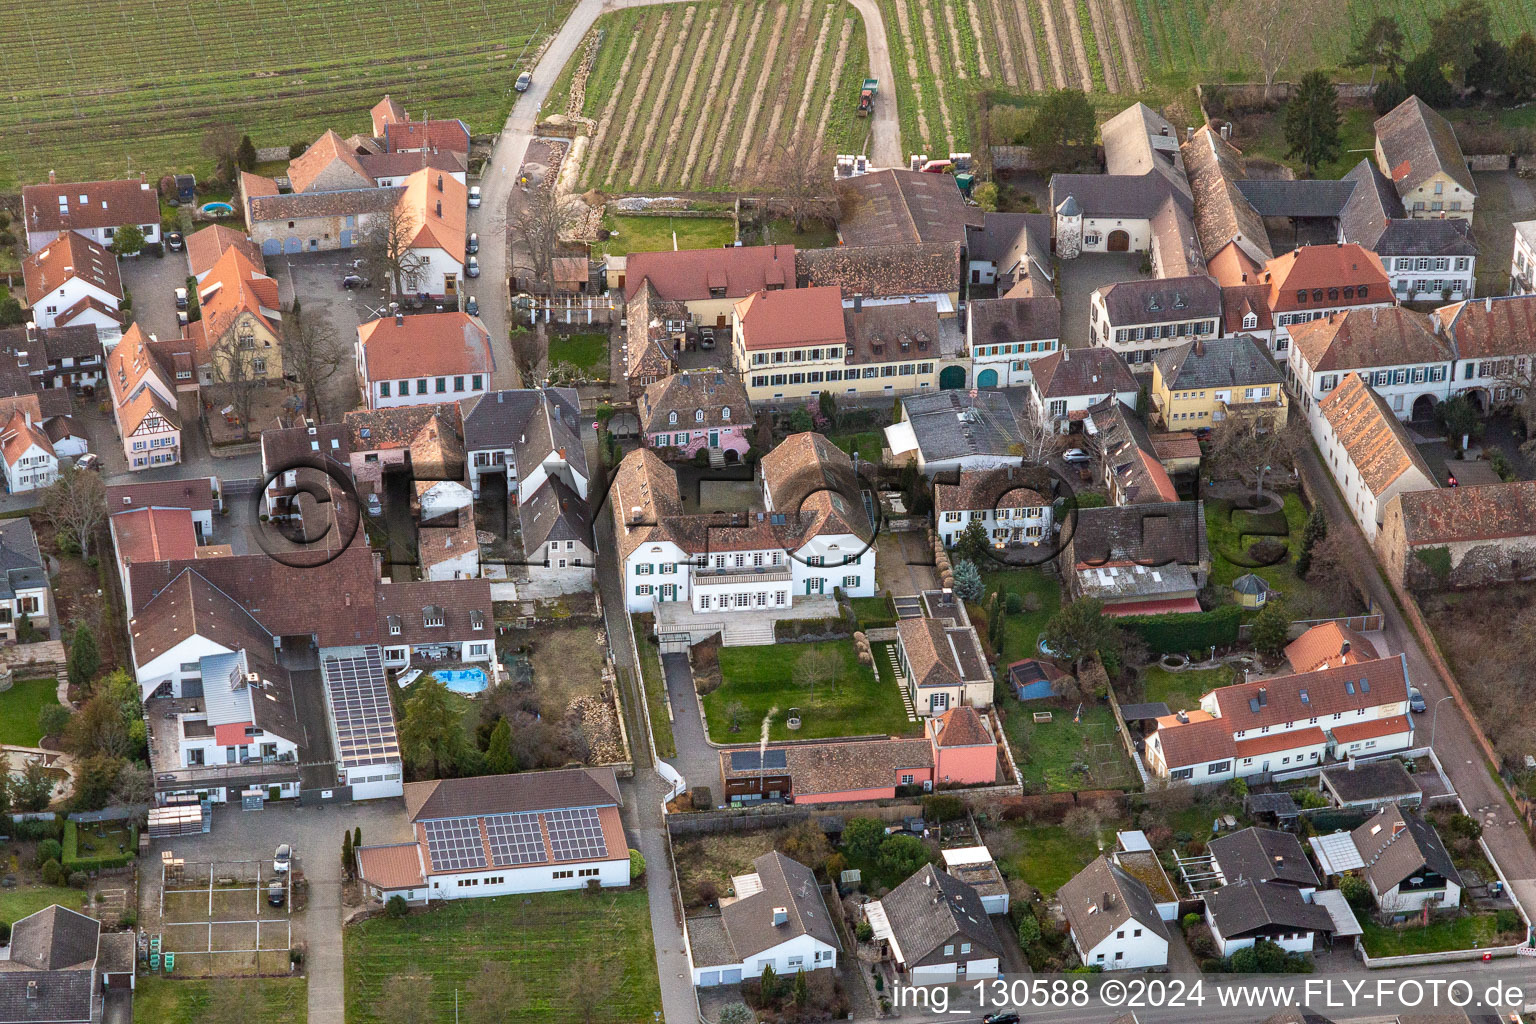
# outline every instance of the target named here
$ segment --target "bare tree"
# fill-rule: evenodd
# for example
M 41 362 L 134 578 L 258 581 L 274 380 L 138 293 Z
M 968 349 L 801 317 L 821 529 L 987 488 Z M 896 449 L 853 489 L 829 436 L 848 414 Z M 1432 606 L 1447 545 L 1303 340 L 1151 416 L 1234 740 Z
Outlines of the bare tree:
M 412 247 L 417 228 L 414 218 L 398 205 L 374 214 L 361 233 L 358 244 L 365 267 L 376 279 L 382 278 L 394 286 L 391 293 L 398 297 L 405 296 L 407 286 L 414 290 L 427 267 L 429 261 Z
M 518 247 L 526 257 L 536 285 L 545 289 L 553 283 L 553 260 L 562 253 L 562 239 L 573 233 L 581 223 L 581 201 L 574 197 L 558 197 L 552 187 L 527 191 L 509 222 L 509 230 Z
M 517 375 L 517 386 L 524 388 L 536 387 L 537 378 L 536 374 L 539 364 L 544 360 L 546 343 L 541 332 L 537 329 L 519 326 L 509 330 L 509 341 L 513 367 Z
M 1499 387 L 1508 388 L 1514 403 L 1514 411 L 1524 425 L 1527 440 L 1521 445 L 1521 451 L 1528 456 L 1536 457 L 1536 359 L 1522 356 L 1516 359 L 1501 360 L 1496 368 L 1496 377 Z
M 804 150 L 781 144 L 770 159 L 761 165 L 760 179 L 764 188 L 772 190 L 773 196 L 768 203 L 769 213 L 790 219 L 796 233 L 802 232 L 810 223 L 835 223 L 838 202 L 833 193 L 829 168 L 810 159 Z
M 236 156 L 243 134 L 236 125 L 225 123 L 215 123 L 206 129 L 200 142 L 200 152 L 212 161 L 219 176 L 227 180 L 232 179 L 237 168 Z
M 1316 41 L 1326 35 L 1323 26 L 1324 15 L 1330 11 L 1329 0 L 1226 0 L 1214 26 L 1227 50 L 1249 57 L 1259 68 L 1264 80 L 1264 99 L 1267 103 L 1275 78 L 1282 69 L 1307 70 L 1312 66 L 1308 61 L 1315 51 Z
M 287 373 L 304 388 L 307 406 L 317 421 L 323 420 L 322 389 L 343 367 L 351 364 L 352 349 L 331 330 L 329 323 L 322 318 L 303 318 L 296 313 L 289 322 L 284 355 L 284 366 Z
M 258 370 L 253 337 L 231 329 L 211 345 L 209 351 L 209 371 L 214 383 L 223 387 L 229 404 L 240 421 L 243 435 L 249 437 L 251 432 L 251 415 L 257 393 L 265 386 L 267 379 L 264 370 Z
M 1263 500 L 1266 480 L 1277 471 L 1289 472 L 1294 468 L 1297 454 L 1309 444 L 1309 436 L 1303 421 L 1299 417 L 1276 429 L 1270 418 L 1261 416 L 1230 415 L 1216 426 L 1212 433 L 1208 465 L 1216 477 L 1236 477 L 1251 473 L 1255 483 L 1257 500 Z
M 90 555 L 90 545 L 95 533 L 106 520 L 107 510 L 104 485 L 99 473 L 79 470 L 71 466 L 63 469 L 56 482 L 44 491 L 40 508 L 45 518 L 59 531 L 72 535 L 79 543 L 82 557 Z
M 433 978 L 428 975 L 402 974 L 391 974 L 384 980 L 378 997 L 374 1002 L 374 1014 L 385 1024 L 415 1024 L 427 1017 L 435 995 Z
M 1022 456 L 1026 465 L 1038 466 L 1045 465 L 1049 457 L 1062 447 L 1065 439 L 1054 428 L 1050 421 L 1029 411 L 1018 416 L 1018 426 L 1022 442 L 1013 447 L 1013 453 Z
M 113 804 L 129 806 L 148 803 L 154 793 L 153 780 L 147 767 L 139 763 L 130 762 L 123 765 L 117 777 L 112 798 Z

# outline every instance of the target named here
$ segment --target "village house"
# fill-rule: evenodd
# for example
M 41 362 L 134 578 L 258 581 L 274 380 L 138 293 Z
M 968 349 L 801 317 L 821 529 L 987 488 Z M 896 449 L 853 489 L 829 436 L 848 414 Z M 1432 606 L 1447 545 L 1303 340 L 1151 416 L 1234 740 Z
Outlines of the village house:
M 1450 394 L 1463 394 L 1484 414 L 1520 403 L 1533 379 L 1533 369 L 1536 365 L 1536 296 L 1499 296 L 1458 303 L 1438 308 L 1432 315 L 1437 326 L 1455 353 L 1456 361 L 1451 374 Z
M 897 681 L 905 690 L 912 706 L 920 717 L 938 716 L 952 708 L 966 706 L 986 709 L 992 706 L 994 683 L 980 640 L 961 601 L 950 591 L 926 591 L 920 594 L 923 616 L 900 619 L 897 624 Z
M 119 308 L 123 298 L 123 290 L 116 257 L 98 244 L 75 232 L 66 232 L 35 251 L 23 261 L 22 268 L 29 321 L 41 328 L 84 327 L 95 328 L 103 342 L 110 345 L 121 335 L 122 325 Z
M 1391 803 L 1351 832 L 1312 837 L 1310 841 L 1324 874 L 1334 876 L 1356 870 L 1367 883 L 1380 911 L 1385 914 L 1412 914 L 1437 910 L 1455 910 L 1461 903 L 1462 880 L 1438 832 L 1418 814 Z
M 386 668 L 403 669 L 413 664 L 461 663 L 481 666 L 489 673 L 494 653 L 494 617 L 489 580 L 481 579 L 447 580 L 381 583 L 376 588 L 378 635 Z
M 0 454 L 3 458 L 4 480 L 7 493 L 16 494 L 48 487 L 57 480 L 59 472 L 59 456 L 41 420 L 36 417 L 30 408 L 20 408 L 10 413 L 8 418 L 0 419 Z
M 488 391 L 493 367 L 489 335 L 479 320 L 461 312 L 440 312 L 406 316 L 402 314 L 372 320 L 357 327 L 356 368 L 365 408 L 373 410 L 456 402 L 484 394 Z
M 1036 361 L 1032 366 L 1033 376 L 1030 387 L 1030 399 L 1037 422 L 1049 422 L 1060 434 L 1080 430 L 1088 409 L 1108 398 L 1117 400 L 1134 410 L 1139 393 L 1139 385 L 1120 355 L 1112 349 L 1095 347 L 1074 352 L 1065 349 Z
M 1387 502 L 1376 544 L 1387 574 L 1394 582 L 1418 592 L 1482 588 L 1536 577 L 1536 482 L 1520 480 L 1503 483 L 1398 493 Z
M 1347 764 L 1325 768 L 1319 775 L 1319 789 L 1328 799 L 1332 806 L 1375 813 L 1391 803 L 1408 808 L 1416 808 L 1423 802 L 1424 794 L 1401 760 L 1393 757 L 1361 763 L 1351 759 Z
M 52 389 L 77 389 L 99 385 L 103 377 L 103 348 L 96 327 L 90 324 L 68 327 L 42 328 L 31 322 L 23 327 L 0 329 L 0 350 L 14 358 L 18 367 L 30 377 L 33 391 L 38 393 Z
M 745 388 L 735 374 L 720 370 L 682 371 L 658 381 L 646 388 L 637 405 L 643 442 L 665 455 L 678 459 L 689 459 L 701 451 L 705 451 L 712 465 L 744 462 L 750 443 L 748 433 L 753 425 L 752 411 Z
M 466 460 L 459 406 L 451 403 L 436 405 L 415 405 L 375 410 L 354 410 L 345 414 L 344 421 L 349 431 L 346 443 L 352 476 L 360 492 L 382 493 L 386 473 L 409 473 L 413 480 L 464 480 Z
M 55 615 L 55 607 L 48 574 L 30 520 L 22 518 L 0 521 L 0 640 L 15 641 L 17 634 L 17 622 L 24 616 L 35 628 L 46 630 L 52 625 Z
M 1007 466 L 996 470 L 962 470 L 952 481 L 935 482 L 933 490 L 935 525 L 944 547 L 953 547 L 972 521 L 980 522 L 993 546 L 1001 549 L 1046 543 L 1055 536 L 1053 480 L 1049 473 L 1032 467 Z
M 22 190 L 22 217 L 29 252 L 36 253 L 65 232 L 75 233 L 103 248 L 113 243 L 117 230 L 130 224 L 139 227 L 147 244 L 160 242 L 160 205 L 157 190 L 142 174 L 136 179 L 70 183 L 60 183 L 51 171 L 48 183 L 24 186 Z
M 1376 163 L 1381 173 L 1390 179 L 1407 215 L 1416 219 L 1472 219 L 1477 190 L 1451 124 L 1416 96 L 1411 96 L 1374 123 Z
M 1171 477 L 1144 423 L 1131 409 L 1116 399 L 1108 398 L 1089 409 L 1083 421 L 1084 433 L 1089 440 L 1091 449 L 1097 452 L 1103 481 L 1113 505 L 1118 506 L 1179 501 L 1179 495 Z
M 1209 574 L 1211 565 L 1203 501 L 1140 504 L 1079 509 L 1073 534 L 1058 557 L 1068 592 L 1074 599 L 1091 598 L 1103 601 L 1105 615 L 1160 614 L 1201 611 L 1197 595 Z
M 368 894 L 382 903 L 397 895 L 413 903 L 587 888 L 594 880 L 600 887 L 623 887 L 631 883 L 629 851 L 620 814 L 621 798 L 612 768 L 582 768 L 409 783 L 404 787 L 405 811 L 414 838 L 411 842 L 361 847 L 357 852 L 360 879 Z
M 1368 541 L 1375 541 L 1389 503 L 1400 493 L 1437 489 L 1437 479 L 1398 418 L 1358 373 L 1347 373 L 1338 387 L 1317 404 L 1321 415 L 1314 423 L 1314 434 L 1324 462 L 1339 485 L 1349 509 L 1359 523 Z
M 629 330 L 628 356 L 632 370 L 650 324 L 657 321 L 671 340 L 686 336 L 690 342 L 722 342 L 730 331 L 734 304 L 756 292 L 796 288 L 796 252 L 791 244 L 634 253 L 627 257 L 624 270 L 612 284 L 623 293 Z
M 795 257 L 798 287 L 837 287 L 845 306 L 852 306 L 856 298 L 864 305 L 897 305 L 915 302 L 933 303 L 941 320 L 955 330 L 954 339 L 960 338 L 957 319 L 965 249 L 960 241 L 918 243 L 890 243 L 797 250 Z
M 1248 334 L 1234 337 L 1193 341 L 1164 351 L 1154 363 L 1151 387 L 1152 406 L 1169 429 L 1198 429 L 1210 427 L 1230 417 L 1252 418 L 1278 427 L 1285 423 L 1287 404 L 1282 371 L 1271 361 L 1263 346 Z
M 184 243 L 187 262 L 190 275 L 199 285 L 230 248 L 237 250 L 251 266 L 260 269 L 264 267 L 264 258 L 260 247 L 241 231 L 219 224 L 213 224 L 186 235 Z
M 1251 947 L 1260 939 L 1274 943 L 1287 953 L 1310 954 L 1318 936 L 1331 934 L 1335 925 L 1330 912 L 1294 886 L 1244 877 L 1204 894 L 1205 916 L 1220 955 L 1226 957 L 1241 949 Z
M 1154 775 L 1174 781 L 1219 782 L 1258 774 L 1319 769 L 1330 761 L 1412 747 L 1413 725 L 1407 710 L 1409 687 L 1405 660 L 1402 655 L 1222 687 L 1203 695 L 1199 709 L 1156 718 L 1156 730 L 1146 740 L 1146 763 Z
M 985 227 L 984 213 L 978 208 L 966 204 L 953 176 L 898 168 L 878 170 L 838 181 L 840 213 L 837 230 L 842 248 L 893 245 L 907 246 L 940 243 L 965 244 L 967 230 Z
M 1514 233 L 1510 275 L 1510 295 L 1528 295 L 1536 293 L 1536 220 L 1514 222 L 1513 228 Z
M 1094 345 L 1113 349 L 1131 366 L 1154 362 L 1161 354 L 1181 344 L 1188 338 L 1213 338 L 1220 333 L 1222 308 L 1220 287 L 1208 276 L 1201 274 L 1197 276 L 1124 281 L 1095 289 L 1090 298 L 1090 331 Z
M 370 111 L 372 126 L 374 147 L 386 153 L 443 153 L 468 154 L 470 147 L 470 132 L 468 126 L 460 119 L 431 119 L 416 122 L 390 95 L 386 94 Z
M 1056 898 L 1067 920 L 1074 947 L 1083 965 L 1108 970 L 1135 970 L 1163 967 L 1168 963 L 1169 934 L 1147 885 L 1102 854 L 1057 891 Z
M 394 209 L 413 256 L 411 269 L 402 284 L 406 292 L 441 299 L 454 299 L 464 282 L 467 230 L 467 187 L 450 172 L 438 169 L 422 169 L 410 173 L 401 183 L 403 190 Z
M 977 227 L 968 217 L 965 229 L 965 241 L 968 281 L 971 288 L 992 286 L 1000 298 L 1038 298 L 1055 296 L 1051 251 L 1051 216 L 1043 213 L 983 212 L 981 226 Z
M 1031 362 L 1058 351 L 1060 343 L 1060 302 L 1054 295 L 971 300 L 968 306 L 966 341 L 975 375 L 975 386 L 981 388 L 1007 388 L 1028 386 L 1032 378 Z
M 130 567 L 138 562 L 177 559 L 185 560 L 197 557 L 200 541 L 190 510 L 183 508 L 150 506 L 110 512 L 108 525 L 128 613 L 131 618 L 136 608 L 131 584 Z
M 1321 417 L 1320 403 L 1349 373 L 1358 373 L 1389 406 L 1398 419 L 1431 420 L 1435 406 L 1449 396 L 1456 354 L 1435 318 L 1400 307 L 1351 311 L 1296 326 L 1286 367 L 1288 383 L 1316 433 Z
M 282 319 L 277 281 L 265 274 L 262 262 L 252 263 L 240 247 L 230 246 L 223 253 L 199 283 L 197 291 L 200 318 L 185 328 L 204 384 L 256 381 L 277 382 L 284 378 Z
M 1373 644 L 1360 633 L 1336 621 L 1330 621 L 1311 627 L 1286 646 L 1284 652 L 1292 671 L 1296 673 L 1304 673 L 1330 667 L 1341 667 L 1375 660 L 1380 656 Z
M 1001 944 L 977 892 L 969 885 L 929 863 L 881 898 L 865 905 L 865 915 L 902 981 L 911 985 L 939 985 L 998 977 Z
M 134 471 L 179 463 L 181 453 L 181 419 L 174 373 L 166 367 L 137 323 L 131 325 L 118 345 L 107 356 L 106 375 L 111 394 L 114 418 L 129 468 Z
M 693 984 L 698 987 L 739 984 L 743 979 L 758 978 L 770 966 L 780 977 L 793 978 L 798 971 L 835 970 L 842 946 L 812 870 L 774 850 L 753 860 L 753 872 L 732 878 L 733 898 L 721 899 L 720 914 L 686 919 Z
M 1246 881 L 1290 887 L 1304 897 L 1309 897 L 1318 887 L 1319 881 L 1298 839 L 1293 834 L 1272 829 L 1251 827 L 1212 838 L 1207 847 L 1212 859 L 1211 868 L 1216 880 L 1224 886 Z
M 262 473 L 266 483 L 262 511 L 273 519 L 286 519 L 303 514 L 303 505 L 335 484 L 327 472 L 350 477 L 350 431 L 344 423 L 317 424 L 307 421 L 300 426 L 281 426 L 264 430 L 261 435 Z
M 217 477 L 194 477 L 182 479 L 157 481 L 142 481 L 110 486 L 105 490 L 108 515 L 139 509 L 160 508 L 188 510 L 198 544 L 210 543 L 213 531 L 214 516 L 224 509 L 219 493 L 219 481 Z
M 969 391 L 947 389 L 901 398 L 901 419 L 884 429 L 884 445 L 898 464 L 915 461 L 919 472 L 929 478 L 950 477 L 957 472 L 978 472 L 1021 465 L 1025 440 L 1008 395 L 994 391 Z
M 135 986 L 136 952 L 134 931 L 102 932 L 100 921 L 55 903 L 19 919 L 12 926 L 5 969 L 0 971 L 0 1024 L 30 1024 L 39 1020 L 62 1024 L 88 1024 L 112 1017 L 106 1006 L 111 1000 L 119 1010 L 126 1002 L 112 999 L 114 992 L 127 996 L 126 1005 L 131 1009 L 131 992 Z
M 1471 232 L 1471 218 L 1451 217 L 1430 219 L 1409 216 L 1392 182 L 1368 159 L 1364 159 L 1342 179 L 1356 184 L 1340 216 L 1339 241 L 1357 243 L 1377 254 L 1389 275 L 1392 291 L 1398 301 L 1445 301 L 1470 298 L 1474 294 L 1477 248 Z

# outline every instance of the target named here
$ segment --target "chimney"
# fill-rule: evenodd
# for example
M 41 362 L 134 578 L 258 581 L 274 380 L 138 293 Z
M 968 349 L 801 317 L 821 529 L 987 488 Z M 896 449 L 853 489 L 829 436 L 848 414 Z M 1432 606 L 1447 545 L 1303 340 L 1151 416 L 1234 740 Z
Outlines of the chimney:
M 1485 313 L 1491 313 L 1492 307 L 1492 296 L 1487 296 L 1485 299 Z
M 404 316 L 402 312 L 395 312 L 395 323 L 397 327 L 403 327 L 404 323 Z
M 440 193 L 444 191 L 444 176 L 440 173 L 437 178 L 437 189 Z
M 857 313 L 862 311 L 862 293 L 857 293 L 854 295 L 853 306 L 854 312 Z
M 782 906 L 773 907 L 772 916 L 772 922 L 775 927 L 781 926 L 787 924 L 787 908 Z
M 38 329 L 35 321 L 29 320 L 26 324 L 26 335 L 29 342 L 36 342 L 38 335 Z
M 50 184 L 56 184 L 56 175 L 54 170 L 50 169 L 48 173 L 48 179 Z
M 34 979 L 27 980 L 26 997 L 29 1000 L 36 1000 L 38 997 L 38 982 Z M 50 179 L 54 175 L 50 170 Z
M 1194 130 L 1192 126 L 1186 126 L 1186 141 L 1192 141 Z
M 1070 350 L 1064 347 L 1060 349 L 1064 363 L 1070 360 Z
M 1261 707 L 1267 706 L 1267 688 L 1262 686 L 1258 690 L 1258 702 Z
M 1340 652 L 1341 656 L 1346 656 L 1351 649 L 1351 645 L 1349 641 L 1345 639 L 1342 643 Z
M 1245 272 L 1241 275 L 1241 280 L 1243 284 L 1247 284 L 1247 273 Z
M 1203 340 L 1197 338 L 1194 342 L 1193 352 L 1198 357 L 1203 357 L 1205 354 L 1205 346 Z
M 1108 891 L 1103 891 L 1102 898 L 1101 909 L 1106 911 L 1112 907 L 1112 894 Z

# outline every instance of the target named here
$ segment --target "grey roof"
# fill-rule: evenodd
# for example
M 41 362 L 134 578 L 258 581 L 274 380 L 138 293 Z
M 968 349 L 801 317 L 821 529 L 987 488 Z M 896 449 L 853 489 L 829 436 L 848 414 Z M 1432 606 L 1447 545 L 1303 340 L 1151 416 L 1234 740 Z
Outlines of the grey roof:
M 744 962 L 758 953 L 798 936 L 809 935 L 838 950 L 842 948 L 814 875 L 811 869 L 773 850 L 754 859 L 753 867 L 762 885 L 761 891 L 724 907 L 722 913 L 723 923 L 734 951 Z M 788 910 L 786 922 L 780 925 L 773 924 L 773 912 L 778 906 Z
M 948 963 L 966 959 L 958 954 L 944 955 L 943 946 L 970 942 L 974 947 L 969 959 L 980 958 L 974 948 L 978 946 L 996 956 L 1000 951 L 998 937 L 974 888 L 929 864 L 905 880 L 880 901 L 907 969 L 922 965 Z
M 574 388 L 547 388 L 497 391 L 462 402 L 463 432 L 466 451 L 512 449 L 519 479 L 525 477 L 554 451 L 564 449 L 566 462 L 584 479 L 587 475 L 586 457 L 580 438 L 580 400 Z
M 1258 179 L 1243 178 L 1235 182 L 1237 189 L 1260 215 L 1265 217 L 1338 218 L 1357 185 L 1353 179 L 1330 180 L 1324 179 L 1308 180 Z
M 1171 195 L 1189 213 L 1194 207 L 1186 190 L 1178 189 L 1159 173 L 1150 172 L 1135 176 L 1125 176 L 1090 174 L 1054 174 L 1049 182 L 1051 200 L 1059 214 L 1072 216 L 1062 208 L 1067 200 L 1075 200 L 1087 215 L 1099 217 L 1112 216 L 1150 219 Z
M 1289 833 L 1268 829 L 1250 827 L 1211 840 L 1207 847 L 1229 884 L 1240 880 L 1281 882 L 1304 887 L 1317 887 L 1318 880 L 1298 839 Z
M 1033 386 L 1045 399 L 1086 395 L 1090 396 L 1124 392 L 1136 392 L 1140 386 L 1119 353 L 1110 348 L 1095 347 L 1075 350 L 1063 349 L 1032 362 Z
M 1299 814 L 1299 809 L 1291 794 L 1283 791 L 1273 793 L 1250 793 L 1244 800 L 1245 810 L 1254 815 L 1272 815 L 1279 819 L 1295 819 Z
M 1334 793 L 1342 803 L 1365 803 L 1386 801 L 1398 797 L 1419 797 L 1420 790 L 1401 762 L 1394 758 L 1352 765 L 1342 765 L 1325 768 L 1321 774 L 1322 780 Z
M 1089 951 L 1127 922 L 1133 921 L 1167 941 L 1168 933 L 1147 886 L 1101 855 L 1059 889 L 1057 897 L 1083 952 Z
M 1378 146 L 1399 194 L 1407 193 L 1438 172 L 1443 172 L 1473 195 L 1477 194 L 1476 187 L 1451 124 L 1416 96 L 1411 96 L 1374 123 Z
M 1166 387 L 1173 389 L 1208 388 L 1226 388 L 1283 385 L 1284 376 L 1257 341 L 1249 334 L 1200 341 L 1192 341 L 1160 353 L 1156 360 Z
M 648 433 L 671 430 L 677 427 L 692 429 L 747 425 L 752 423 L 750 403 L 740 377 L 726 370 L 712 369 L 700 371 L 682 371 L 665 377 L 648 386 L 640 397 L 638 408 L 642 418 L 642 430 Z M 677 421 L 669 421 L 668 415 L 677 413 Z
M 1120 705 L 1121 715 L 1127 722 L 1153 719 L 1166 716 L 1172 713 L 1166 702 L 1148 702 L 1146 703 L 1124 704 Z
M 13 353 L 24 351 L 28 352 L 28 370 L 37 373 L 48 363 L 70 358 L 79 360 L 102 359 L 102 349 L 95 325 L 72 325 L 49 328 L 35 328 L 30 337 L 26 326 L 19 326 L 0 330 L 0 350 Z
M 82 1022 L 91 1020 L 93 969 L 97 960 L 100 922 L 55 904 L 18 921 L 13 926 L 9 960 L 0 960 L 0 1022 Z
M 619 805 L 616 776 L 610 768 L 583 768 L 440 780 L 406 784 L 407 811 L 412 821 L 493 814 Z
M 0 963 L 0 1020 L 8 1024 L 69 1022 L 82 1024 L 91 1020 L 93 971 L 88 968 L 71 970 L 45 971 L 29 971 L 22 969 L 7 969 Z M 36 983 L 36 991 L 29 991 L 30 983 Z
M 723 917 L 718 914 L 687 919 L 686 924 L 691 959 L 694 967 L 717 967 L 742 963 L 742 958 L 737 955 L 724 925 Z
M 1412 219 L 1408 217 L 1391 181 L 1381 173 L 1369 159 L 1362 159 L 1342 180 L 1355 181 L 1359 185 L 1351 195 L 1341 217 L 1340 234 L 1345 241 L 1358 243 L 1382 256 L 1475 256 L 1478 252 L 1469 221 L 1461 218 Z
M 1099 290 L 1110 322 L 1116 325 L 1175 322 L 1205 317 L 1218 318 L 1221 313 L 1221 288 L 1210 276 L 1199 275 L 1175 278 L 1148 279 L 1120 282 Z
M 1079 509 L 1069 551 L 1074 563 L 1101 564 L 1109 560 L 1120 561 L 1133 560 L 1149 566 L 1175 563 L 1192 568 L 1209 563 L 1209 554 L 1203 500 Z
M 981 227 L 968 225 L 966 231 L 967 254 L 970 260 L 996 263 L 999 274 L 1011 275 L 1022 261 L 1028 260 L 1048 279 L 1051 275 L 1051 216 L 1046 214 L 1010 213 L 985 213 Z
M 33 970 L 49 971 L 87 965 L 96 958 L 100 924 L 97 920 L 55 904 L 15 922 L 12 931 L 10 961 Z
M 131 973 L 135 970 L 136 948 L 136 940 L 133 931 L 104 933 L 100 935 L 99 940 L 96 966 L 99 973 Z
M 0 598 L 10 599 L 20 590 L 48 587 L 48 578 L 31 523 L 25 516 L 0 522 Z
M 1291 886 L 1261 881 L 1243 880 L 1204 894 L 1207 909 L 1223 937 L 1228 939 L 1294 931 L 1331 932 L 1333 919 L 1325 908 L 1305 900 L 1299 890 Z
M 1081 215 L 1081 205 L 1077 200 L 1074 194 L 1069 193 L 1066 197 L 1056 208 L 1059 214 L 1066 217 L 1075 217 Z M 1056 177 L 1065 179 L 1072 176 L 1061 175 L 1053 176 L 1052 189 L 1054 186 Z M 1064 180 L 1064 187 L 1070 187 L 1070 183 Z
M 1379 893 L 1385 892 L 1426 867 L 1459 886 L 1461 879 L 1437 831 L 1422 818 L 1392 803 L 1352 832 L 1352 839 L 1365 865 L 1363 869 Z
M 1006 455 L 1014 445 L 1024 442 L 1011 404 L 1005 392 L 979 391 L 973 395 L 956 389 L 902 398 L 902 404 L 925 461 L 939 461 L 973 455 Z
M 1188 200 L 1191 194 L 1182 159 L 1177 130 L 1164 116 L 1138 101 L 1105 122 L 1100 129 L 1108 176 L 1130 176 L 1154 173 Z
M 1382 256 L 1476 256 L 1478 251 L 1469 220 L 1457 218 L 1441 219 L 1400 219 L 1391 221 L 1372 249 Z
M 968 305 L 971 341 L 975 345 L 1005 344 L 1022 341 L 1056 340 L 1060 338 L 1060 302 L 1053 294 L 1029 298 L 998 298 L 973 300 Z
M 550 475 L 534 493 L 519 503 L 518 512 L 525 552 L 531 554 L 548 541 L 577 541 L 590 549 L 594 548 L 589 503 L 557 477 Z
M 945 174 L 931 174 L 901 169 L 886 169 L 844 180 L 838 186 L 844 208 L 838 227 L 845 246 L 942 242 L 965 242 L 966 226 L 983 224 L 982 211 L 967 205 L 953 177 Z
M 1251 595 L 1259 595 L 1267 593 L 1270 589 L 1269 583 L 1256 574 L 1250 573 L 1239 577 L 1233 582 L 1233 589 L 1240 594 Z

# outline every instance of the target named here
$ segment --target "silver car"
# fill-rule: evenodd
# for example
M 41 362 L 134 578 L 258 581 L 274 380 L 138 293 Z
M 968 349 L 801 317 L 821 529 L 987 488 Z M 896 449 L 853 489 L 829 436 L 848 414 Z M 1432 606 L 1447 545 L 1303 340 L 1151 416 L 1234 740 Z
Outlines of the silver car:
M 286 873 L 290 871 L 292 859 L 292 849 L 288 843 L 278 845 L 275 852 L 273 864 L 273 870 L 277 873 Z

